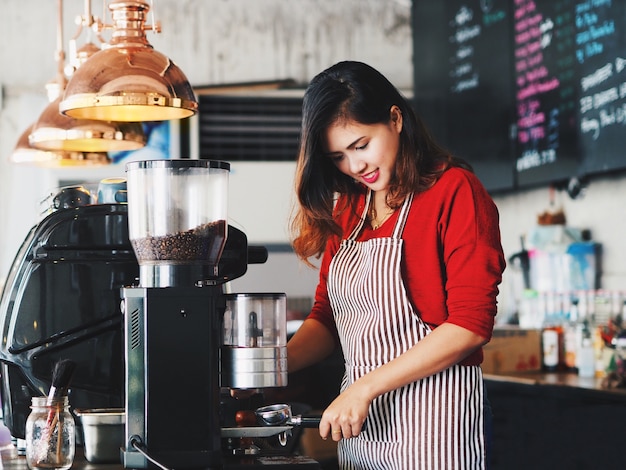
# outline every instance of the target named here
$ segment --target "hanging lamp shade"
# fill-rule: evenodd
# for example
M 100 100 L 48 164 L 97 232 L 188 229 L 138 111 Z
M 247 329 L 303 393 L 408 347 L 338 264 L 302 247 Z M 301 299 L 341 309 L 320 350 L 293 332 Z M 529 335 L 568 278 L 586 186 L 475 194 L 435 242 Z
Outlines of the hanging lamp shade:
M 30 125 L 22 134 L 9 158 L 12 163 L 41 166 L 46 167 L 66 167 L 92 165 L 97 166 L 110 164 L 110 160 L 107 153 L 95 152 L 57 151 L 44 150 L 31 146 L 29 142 L 29 137 L 33 129 L 34 125 Z
M 140 0 L 112 0 L 108 7 L 112 11 L 114 32 L 107 48 L 99 51 L 82 64 L 69 81 L 59 108 L 64 115 L 79 119 L 91 119 L 124 122 L 159 121 L 186 118 L 196 113 L 198 105 L 192 88 L 184 74 L 170 59 L 155 50 L 148 42 L 146 36 L 146 15 L 149 9 L 148 3 Z
M 48 105 L 38 119 L 28 140 L 32 146 L 45 150 L 62 150 L 82 152 L 111 152 L 136 150 L 145 146 L 146 140 L 141 124 L 134 122 L 116 122 L 82 119 L 77 119 L 60 114 L 59 109 L 61 96 Z
M 67 80 L 64 72 L 64 61 L 62 19 L 62 0 L 58 1 L 57 50 L 56 56 L 58 69 L 56 79 L 46 85 L 50 102 L 33 126 L 29 139 L 30 146 L 45 151 L 62 151 L 82 153 L 94 153 L 126 151 L 138 150 L 147 143 L 140 123 L 112 122 L 95 120 L 77 119 L 61 114 L 59 108 L 63 92 L 67 84 Z M 95 44 L 88 42 L 72 54 L 72 74 L 92 56 L 101 50 Z

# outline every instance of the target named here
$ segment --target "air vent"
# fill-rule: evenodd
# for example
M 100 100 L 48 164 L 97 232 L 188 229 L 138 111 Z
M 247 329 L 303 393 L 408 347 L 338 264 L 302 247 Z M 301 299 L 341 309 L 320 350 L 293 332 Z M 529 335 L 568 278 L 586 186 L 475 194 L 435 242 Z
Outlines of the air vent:
M 134 350 L 142 346 L 142 323 L 143 321 L 141 313 L 138 308 L 131 312 L 130 327 L 130 349 Z
M 200 158 L 215 159 L 230 161 L 295 161 L 297 155 L 301 122 L 302 93 L 273 93 L 267 96 L 255 96 L 238 94 L 232 95 L 199 95 L 199 150 Z

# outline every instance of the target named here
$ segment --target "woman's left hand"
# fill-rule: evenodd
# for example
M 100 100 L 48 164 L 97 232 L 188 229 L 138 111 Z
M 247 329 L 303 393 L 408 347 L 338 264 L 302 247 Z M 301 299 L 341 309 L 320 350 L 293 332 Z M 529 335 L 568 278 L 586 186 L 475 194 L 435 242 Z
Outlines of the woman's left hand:
M 360 383 L 356 382 L 339 395 L 323 412 L 319 428 L 321 439 L 326 439 L 330 438 L 335 441 L 358 436 L 362 430 L 371 402 Z

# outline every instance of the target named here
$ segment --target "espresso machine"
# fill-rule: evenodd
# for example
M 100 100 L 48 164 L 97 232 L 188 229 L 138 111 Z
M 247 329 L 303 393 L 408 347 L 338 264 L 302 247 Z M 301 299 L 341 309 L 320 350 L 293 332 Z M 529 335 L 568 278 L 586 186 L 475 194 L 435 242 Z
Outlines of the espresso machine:
M 46 395 L 51 385 L 53 366 L 61 359 L 71 359 L 77 364 L 72 380 L 71 401 L 72 408 L 121 408 L 124 404 L 124 372 L 122 315 L 120 309 L 120 288 L 135 283 L 140 271 L 128 235 L 127 206 L 116 201 L 97 198 L 97 186 L 75 185 L 55 189 L 41 204 L 41 217 L 28 232 L 8 272 L 0 301 L 0 367 L 3 420 L 16 442 L 24 438 L 25 423 L 30 411 L 31 397 Z
M 227 293 L 224 284 L 246 273 L 248 264 L 266 262 L 266 248 L 248 246 L 245 234 L 227 223 L 227 200 L 230 163 L 210 160 L 155 160 L 129 163 L 126 168 L 128 192 L 129 236 L 139 264 L 139 284 L 122 290 L 125 321 L 126 395 L 126 439 L 122 462 L 126 468 L 149 468 L 156 462 L 167 468 L 227 468 L 234 460 L 223 452 L 223 438 L 246 434 L 257 427 L 229 429 L 225 437 L 223 424 L 228 420 L 221 413 L 220 396 L 224 388 L 253 390 L 265 387 L 284 387 L 287 383 L 285 295 L 278 293 Z

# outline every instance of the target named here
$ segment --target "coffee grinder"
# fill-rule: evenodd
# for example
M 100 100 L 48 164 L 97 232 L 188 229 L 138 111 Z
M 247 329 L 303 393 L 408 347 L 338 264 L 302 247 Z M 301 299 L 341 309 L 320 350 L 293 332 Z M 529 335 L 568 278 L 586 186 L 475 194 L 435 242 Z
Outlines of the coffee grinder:
M 154 160 L 127 163 L 129 236 L 139 264 L 139 286 L 123 288 L 123 307 L 125 319 L 126 394 L 126 442 L 122 453 L 125 468 L 148 468 L 153 460 L 168 468 L 221 468 L 220 369 L 224 322 L 228 299 L 223 284 L 244 274 L 249 263 L 264 263 L 268 255 L 265 248 L 248 246 L 245 233 L 227 224 L 227 201 L 230 163 L 210 160 Z M 238 375 L 241 368 L 232 362 L 247 362 L 247 355 L 229 354 L 228 386 L 242 383 Z M 272 359 L 271 366 L 285 383 L 272 382 L 272 386 L 286 385 L 286 359 Z M 258 341 L 262 338 L 263 331 L 248 329 Z M 228 325 L 231 333 L 230 350 L 236 341 L 232 340 L 233 323 Z M 244 385 L 255 387 L 255 380 Z

